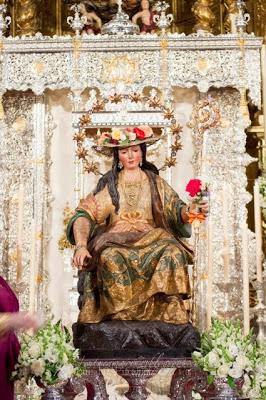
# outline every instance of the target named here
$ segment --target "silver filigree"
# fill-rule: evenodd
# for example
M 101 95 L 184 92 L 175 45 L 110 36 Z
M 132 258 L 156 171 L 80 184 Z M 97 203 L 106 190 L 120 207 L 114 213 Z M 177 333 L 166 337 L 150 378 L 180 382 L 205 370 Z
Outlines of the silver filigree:
M 167 27 L 168 29 L 173 21 L 173 15 L 171 14 L 166 15 L 166 11 L 168 7 L 169 9 L 169 4 L 164 1 L 159 1 L 154 5 L 155 10 L 160 14 L 153 17 L 155 23 L 162 32 L 162 34 L 165 34 Z
M 102 30 L 102 34 L 115 35 L 121 36 L 122 35 L 129 35 L 138 34 L 140 30 L 139 29 L 138 25 L 133 23 L 134 22 L 130 21 L 129 16 L 124 12 L 122 8 L 122 4 L 123 0 L 117 0 L 118 7 L 118 11 L 117 12 L 112 19 L 112 20 L 103 25 Z
M 56 38 L 39 37 L 23 38 L 4 38 L 4 54 L 2 66 L 2 71 L 1 91 L 12 90 L 24 91 L 31 89 L 37 94 L 41 94 L 47 89 L 59 89 L 73 87 L 73 41 L 70 37 Z M 241 88 L 242 83 L 239 74 L 238 66 L 240 58 L 239 39 L 237 35 L 221 35 L 210 38 L 197 38 L 173 34 L 168 34 L 167 38 L 168 50 L 169 82 L 171 86 L 189 88 L 195 86 L 205 91 L 212 87 L 230 87 Z M 156 35 L 116 36 L 114 41 L 108 35 L 89 35 L 80 39 L 80 56 L 78 65 L 80 90 L 89 87 L 98 87 L 102 90 L 108 92 L 116 85 L 104 79 L 106 68 L 106 62 L 111 58 L 123 59 L 127 53 L 131 59 L 139 61 L 140 78 L 130 83 L 130 91 L 141 91 L 147 86 L 158 88 L 160 72 L 160 38 Z M 260 106 L 261 100 L 260 50 L 262 40 L 249 35 L 245 39 L 245 66 L 247 87 L 251 100 L 255 105 Z
M 0 38 L 2 37 L 8 27 L 11 23 L 11 17 L 9 16 L 4 17 L 4 15 L 7 11 L 7 6 L 5 4 L 1 4 L 0 7 Z
M 77 4 L 75 4 L 70 7 L 70 10 L 73 10 L 75 14 L 74 13 L 74 17 L 72 16 L 68 16 L 67 18 L 67 22 L 70 27 L 75 31 L 75 35 L 79 37 L 80 33 L 87 21 L 87 17 L 85 16 L 79 16 L 80 10 L 79 5 Z
M 248 23 L 250 20 L 250 14 L 245 12 L 246 6 L 245 1 L 241 0 L 237 0 L 236 3 L 238 10 L 238 15 L 236 16 L 235 23 L 238 33 L 242 34 L 243 33 L 246 31 L 246 27 Z

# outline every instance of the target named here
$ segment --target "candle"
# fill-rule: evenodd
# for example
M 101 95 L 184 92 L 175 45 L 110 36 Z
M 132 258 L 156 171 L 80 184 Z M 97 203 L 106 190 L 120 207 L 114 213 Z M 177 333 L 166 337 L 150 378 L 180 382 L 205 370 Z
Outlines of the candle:
M 84 197 L 84 169 L 83 162 L 84 161 L 80 160 L 80 199 L 83 199 Z
M 29 298 L 29 311 L 32 313 L 36 312 L 35 311 L 35 305 L 36 285 L 36 235 L 35 228 L 36 230 L 34 218 L 32 221 L 31 228 L 31 237 L 30 258 L 30 277 Z
M 211 327 L 212 307 L 212 299 L 213 271 L 213 255 L 212 236 L 213 238 L 212 229 L 212 222 L 210 217 L 209 216 L 208 225 L 208 268 L 207 289 L 207 296 L 206 300 L 207 306 L 207 329 L 208 331 Z
M 17 282 L 18 284 L 21 280 L 22 274 L 22 247 L 23 227 L 23 222 L 24 202 L 24 187 L 22 183 L 19 185 L 18 198 L 18 208 L 17 229 L 17 268 L 16 273 Z
M 255 181 L 254 190 L 254 217 L 255 223 L 256 245 L 256 264 L 257 280 L 258 282 L 262 282 L 262 225 L 261 216 L 260 201 L 259 184 L 257 180 Z
M 250 329 L 250 325 L 249 304 L 249 276 L 248 255 L 248 230 L 247 225 L 248 224 L 244 223 L 242 229 L 242 265 L 243 287 L 243 313 L 244 325 L 244 335 L 248 334 Z
M 223 232 L 223 254 L 224 272 L 225 282 L 229 282 L 229 242 L 228 233 L 229 227 L 228 222 L 229 204 L 228 200 L 229 190 L 228 186 L 225 182 L 222 189 L 222 210 Z
M 264 121 L 264 156 L 266 152 L 266 108 L 266 47 L 265 43 L 262 47 L 261 54 L 261 62 L 262 82 L 262 91 L 263 97 L 262 102 L 263 100 Z

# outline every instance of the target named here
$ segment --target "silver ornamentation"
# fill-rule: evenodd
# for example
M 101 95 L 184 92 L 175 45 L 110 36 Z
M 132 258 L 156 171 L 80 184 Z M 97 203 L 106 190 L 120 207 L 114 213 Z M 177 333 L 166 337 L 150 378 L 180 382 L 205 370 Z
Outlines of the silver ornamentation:
M 266 307 L 264 303 L 264 290 L 263 283 L 256 280 L 252 282 L 253 286 L 256 291 L 257 295 L 257 304 L 252 310 L 254 315 L 257 316 L 258 332 L 257 338 L 257 342 L 262 345 L 265 343 L 266 339 Z
M 220 110 L 221 122 L 218 126 L 208 128 L 208 133 L 205 137 L 205 149 L 202 170 L 198 169 L 201 164 L 199 160 L 202 141 L 198 127 L 193 128 L 195 177 L 203 172 L 203 180 L 209 183 L 211 192 L 210 201 L 210 214 L 214 228 L 212 244 L 213 248 L 213 294 L 212 298 L 213 306 L 213 318 L 243 318 L 242 311 L 242 297 L 238 294 L 243 292 L 241 279 L 242 275 L 241 257 L 242 223 L 247 217 L 247 211 L 245 205 L 252 199 L 246 190 L 247 178 L 245 172 L 246 166 L 254 160 L 245 152 L 246 136 L 245 132 L 246 124 L 239 109 L 240 99 L 239 93 L 233 89 L 225 89 L 221 91 L 213 90 L 208 93 L 215 107 Z M 206 312 L 208 299 L 206 298 L 207 272 L 207 244 L 206 240 L 207 220 L 200 228 L 196 252 L 197 275 L 195 286 L 197 325 L 203 332 L 206 328 Z M 227 238 L 228 242 L 229 274 L 228 283 L 225 283 L 224 250 L 222 245 L 224 236 L 223 232 L 224 228 L 221 216 L 223 215 L 222 194 L 224 182 L 228 183 L 228 203 L 228 227 Z M 255 234 L 249 230 L 249 255 L 250 279 L 253 279 L 255 272 Z
M 31 240 L 31 227 L 34 219 L 36 230 L 35 254 L 37 269 L 36 284 L 37 288 L 36 309 L 41 310 L 48 316 L 50 311 L 47 295 L 48 272 L 44 260 L 45 250 L 49 240 L 48 221 L 49 209 L 51 201 L 51 194 L 48 182 L 49 156 L 49 141 L 53 127 L 49 114 L 45 112 L 44 98 L 37 98 L 31 94 L 20 94 L 20 96 L 4 96 L 4 106 L 6 111 L 5 124 L 1 126 L 1 146 L 0 181 L 1 186 L 0 197 L 0 251 L 2 259 L 1 275 L 5 277 L 18 292 L 21 308 L 25 310 L 29 309 L 30 256 Z M 16 230 L 18 202 L 17 195 L 20 182 L 24 185 L 23 233 L 22 252 L 22 278 L 21 285 L 16 286 L 16 256 L 17 234 Z
M 160 14 L 153 17 L 155 23 L 162 32 L 163 36 L 165 34 L 167 27 L 168 29 L 173 21 L 173 15 L 171 14 L 166 15 L 166 11 L 168 7 L 169 9 L 169 4 L 164 1 L 158 1 L 155 5 L 155 10 Z
M 73 87 L 73 40 L 69 37 L 58 38 L 38 37 L 28 38 L 3 38 L 4 52 L 2 67 L 2 73 L 3 79 L 0 83 L 0 87 L 2 94 L 7 90 L 25 91 L 30 89 L 40 96 L 47 88 L 52 90 Z M 241 88 L 242 82 L 239 76 L 238 68 L 240 56 L 238 38 L 232 35 L 221 35 L 210 38 L 198 38 L 176 34 L 167 34 L 168 50 L 169 80 L 170 86 L 188 88 L 196 86 L 202 91 L 206 91 L 212 87 L 230 87 Z M 103 79 L 106 63 L 111 57 L 123 58 L 127 54 L 131 59 L 139 60 L 139 70 L 140 78 L 130 83 L 130 91 L 141 91 L 146 87 L 152 87 L 157 88 L 160 81 L 160 38 L 155 35 L 140 35 L 117 37 L 114 41 L 105 35 L 90 35 L 81 38 L 79 51 L 81 55 L 78 66 L 80 90 L 84 90 L 88 87 L 99 87 L 103 93 L 110 93 L 111 88 L 117 90 L 116 86 L 119 82 L 112 83 Z M 247 34 L 245 38 L 245 64 L 247 88 L 251 99 L 255 105 L 260 106 L 261 101 L 260 76 L 260 49 L 262 40 Z
M 80 33 L 87 21 L 87 17 L 85 16 L 81 16 L 80 18 L 79 14 L 80 12 L 79 5 L 75 4 L 70 7 L 70 10 L 73 10 L 75 13 L 74 17 L 72 16 L 68 16 L 67 18 L 67 22 L 70 27 L 75 31 L 75 35 L 79 37 Z
M 5 4 L 1 4 L 0 7 L 0 38 L 2 37 L 8 27 L 11 23 L 11 17 L 9 16 L 4 17 L 4 15 L 7 11 L 7 6 Z
M 122 8 L 122 4 L 123 0 L 117 0 L 118 7 L 118 11 L 117 12 L 112 19 L 112 20 L 104 24 L 102 28 L 102 34 L 115 35 L 121 36 L 122 35 L 129 35 L 138 34 L 140 30 L 139 31 L 139 26 L 131 21 L 130 20 L 128 15 L 124 12 Z
M 242 34 L 246 31 L 246 27 L 248 23 L 250 20 L 250 14 L 244 12 L 246 7 L 245 1 L 241 0 L 237 0 L 236 4 L 238 9 L 238 15 L 236 16 L 235 23 L 237 30 L 238 33 Z

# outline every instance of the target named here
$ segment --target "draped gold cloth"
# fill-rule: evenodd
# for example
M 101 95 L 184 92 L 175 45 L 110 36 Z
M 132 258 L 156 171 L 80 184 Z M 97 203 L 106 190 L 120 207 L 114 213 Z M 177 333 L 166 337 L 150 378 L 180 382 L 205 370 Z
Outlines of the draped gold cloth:
M 183 223 L 181 217 L 181 209 L 184 204 L 170 186 L 161 178 L 151 173 L 147 175 L 143 174 L 143 178 L 136 195 L 128 189 L 123 181 L 123 174 L 119 175 L 118 189 L 120 207 L 116 215 L 107 187 L 95 195 L 89 195 L 86 199 L 82 200 L 69 226 L 69 240 L 73 242 L 72 225 L 79 216 L 86 216 L 94 226 L 101 226 L 108 221 L 101 234 L 89 237 L 89 247 L 93 255 L 94 270 L 86 273 L 84 288 L 83 302 L 79 317 L 79 322 L 86 323 L 95 323 L 104 320 L 116 319 L 125 320 L 158 320 L 170 323 L 187 323 L 189 319 L 188 302 L 190 290 L 187 268 L 188 255 L 185 248 L 177 237 L 190 237 L 190 225 Z

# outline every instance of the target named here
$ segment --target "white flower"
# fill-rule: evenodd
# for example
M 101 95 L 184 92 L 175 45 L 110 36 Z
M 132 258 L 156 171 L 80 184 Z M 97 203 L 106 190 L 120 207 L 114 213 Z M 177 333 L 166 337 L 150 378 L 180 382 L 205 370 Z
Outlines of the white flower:
M 217 373 L 218 377 L 223 378 L 227 376 L 229 371 L 229 365 L 225 364 L 222 365 L 218 368 Z
M 200 393 L 196 392 L 197 391 L 192 390 L 192 398 L 198 400 L 202 399 L 202 395 L 201 397 Z
M 240 378 L 243 374 L 243 369 L 239 367 L 239 366 L 234 363 L 232 368 L 230 368 L 228 374 L 235 379 L 236 379 Z
M 245 369 L 245 367 L 249 365 L 249 360 L 245 355 L 239 354 L 236 358 L 236 362 L 235 360 L 236 365 L 240 368 Z
M 239 349 L 234 343 L 230 343 L 228 347 L 228 349 L 231 356 L 232 354 L 232 357 L 236 357 L 239 353 Z
M 35 359 L 37 359 L 39 356 L 41 351 L 41 347 L 40 347 L 39 343 L 35 342 L 33 342 L 29 348 L 28 351 L 29 356 Z
M 30 368 L 32 373 L 36 376 L 41 376 L 43 373 L 45 369 L 45 363 L 43 359 L 40 359 L 33 361 Z
M 130 141 L 134 141 L 136 138 L 136 134 L 133 132 L 128 132 L 127 134 Z
M 58 375 L 59 379 L 64 380 L 65 380 L 71 377 L 74 371 L 74 367 L 70 364 L 67 364 L 63 366 L 60 370 Z
M 220 364 L 220 360 L 218 354 L 217 355 L 216 351 L 212 350 L 208 355 L 208 362 L 210 366 L 210 367 L 214 368 L 218 368 Z
M 121 132 L 120 141 L 122 141 L 126 140 L 126 136 L 123 132 L 122 134 Z
M 58 359 L 56 352 L 52 351 L 51 349 L 47 349 L 44 355 L 44 359 L 45 359 L 50 362 L 52 363 L 56 363 Z
M 196 351 L 193 352 L 193 357 L 197 358 L 198 359 L 202 358 L 202 354 L 200 352 Z
M 256 387 L 252 389 L 248 392 L 249 397 L 252 399 L 260 399 L 260 389 L 257 387 Z

